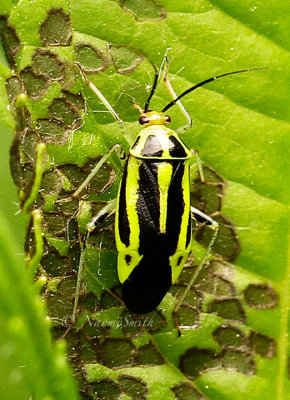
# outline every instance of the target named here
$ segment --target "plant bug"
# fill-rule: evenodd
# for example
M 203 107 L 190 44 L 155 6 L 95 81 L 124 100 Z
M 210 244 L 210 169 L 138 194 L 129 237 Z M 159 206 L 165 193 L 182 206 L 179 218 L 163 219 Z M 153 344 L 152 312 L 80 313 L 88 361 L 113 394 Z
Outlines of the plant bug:
M 156 309 L 172 285 L 178 278 L 189 256 L 191 243 L 191 220 L 208 225 L 214 232 L 204 256 L 175 308 L 177 311 L 210 254 L 218 233 L 219 225 L 209 216 L 190 205 L 190 183 L 189 168 L 191 160 L 195 156 L 201 180 L 204 181 L 201 161 L 196 150 L 190 151 L 181 140 L 178 134 L 192 125 L 192 120 L 180 101 L 182 97 L 215 80 L 230 75 L 257 70 L 266 68 L 247 69 L 230 72 L 207 79 L 186 90 L 177 96 L 168 78 L 169 61 L 166 53 L 159 69 L 155 68 L 154 82 L 144 109 L 135 104 L 140 114 L 139 123 L 143 126 L 129 152 L 124 168 L 117 199 L 110 202 L 88 224 L 80 259 L 73 315 L 73 321 L 75 320 L 83 266 L 85 250 L 90 234 L 102 219 L 115 211 L 115 235 L 118 254 L 118 274 L 122 287 L 122 296 L 125 306 L 132 312 L 138 314 L 148 313 Z M 163 68 L 164 72 L 163 80 L 173 100 L 163 108 L 161 112 L 149 109 L 150 101 L 154 94 Z M 188 120 L 188 124 L 174 131 L 166 126 L 172 121 L 166 111 L 177 104 Z M 93 83 L 88 80 L 80 65 L 78 64 L 82 78 L 99 98 L 118 122 L 122 123 L 121 119 L 104 96 Z M 76 197 L 84 189 L 113 151 L 120 151 L 120 145 L 115 145 L 97 164 L 83 183 L 72 196 Z

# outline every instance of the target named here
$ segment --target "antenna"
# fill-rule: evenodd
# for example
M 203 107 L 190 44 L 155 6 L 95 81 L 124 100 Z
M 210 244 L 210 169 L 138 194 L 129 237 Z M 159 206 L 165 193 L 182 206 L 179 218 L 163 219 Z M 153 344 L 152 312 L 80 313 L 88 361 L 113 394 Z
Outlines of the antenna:
M 155 72 L 153 85 L 151 89 L 151 91 L 147 100 L 144 107 L 144 110 L 145 114 L 147 112 L 149 108 L 150 102 L 155 92 L 162 69 L 166 59 L 168 53 L 171 49 L 169 46 L 166 50 L 166 51 L 159 69 L 151 62 L 152 66 L 153 65 Z
M 151 99 L 153 96 L 155 92 L 157 85 L 160 73 L 159 72 L 154 64 L 152 64 L 155 70 L 154 81 L 153 80 L 153 85 L 150 92 L 149 96 L 146 102 L 145 101 L 144 112 L 146 112 L 148 111 Z
M 162 110 L 162 113 L 166 111 L 174 105 L 176 104 L 176 102 L 189 93 L 197 89 L 198 88 L 218 79 L 226 76 L 235 74 L 247 72 L 259 70 L 264 70 L 268 69 L 267 67 L 264 67 L 260 68 L 256 68 L 240 70 L 227 73 L 217 76 L 207 79 L 199 83 L 188 89 L 181 94 L 175 99 L 165 106 Z

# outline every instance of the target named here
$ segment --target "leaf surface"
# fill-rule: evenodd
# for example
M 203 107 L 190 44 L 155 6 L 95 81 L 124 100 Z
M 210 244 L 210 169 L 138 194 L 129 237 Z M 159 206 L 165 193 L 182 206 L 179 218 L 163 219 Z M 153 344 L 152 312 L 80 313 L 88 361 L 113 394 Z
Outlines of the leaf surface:
M 42 270 L 49 282 L 44 293 L 53 322 L 55 337 L 63 336 L 72 310 L 81 241 L 86 224 L 102 205 L 116 196 L 123 166 L 117 156 L 113 156 L 76 202 L 56 203 L 57 199 L 69 197 L 87 176 L 98 159 L 118 142 L 127 153 L 139 130 L 138 113 L 132 106 L 132 100 L 142 106 L 148 97 L 154 74 L 153 64 L 160 65 L 166 50 L 170 46 L 170 81 L 178 94 L 202 80 L 227 72 L 247 68 L 268 67 L 266 71 L 255 71 L 218 80 L 185 97 L 183 103 L 194 121 L 193 126 L 181 136 L 189 148 L 198 150 L 205 165 L 207 185 L 202 185 L 196 178 L 192 200 L 196 206 L 216 217 L 222 228 L 210 265 L 202 272 L 177 316 L 180 325 L 191 323 L 190 329 L 182 329 L 179 337 L 172 311 L 194 268 L 191 263 L 161 305 L 162 310 L 141 320 L 143 327 L 121 307 L 116 268 L 116 253 L 111 220 L 105 221 L 100 230 L 92 236 L 86 250 L 85 269 L 76 329 L 69 329 L 65 335 L 70 349 L 69 355 L 76 371 L 85 370 L 85 379 L 79 379 L 82 396 L 108 398 L 177 399 L 284 399 L 289 390 L 287 375 L 287 341 L 289 298 L 289 265 L 288 261 L 289 167 L 287 152 L 289 145 L 289 56 L 288 52 L 289 24 L 284 4 L 276 2 L 270 6 L 267 2 L 185 1 L 124 0 L 120 2 L 100 0 L 71 1 L 25 0 L 18 3 L 3 2 L 0 11 L 10 19 L 0 19 L 6 36 L 2 36 L 0 117 L 2 124 L 11 129 L 16 125 L 16 132 L 22 140 L 12 160 L 14 179 L 25 203 L 33 185 L 38 143 L 46 143 L 45 171 L 42 176 L 41 190 L 34 204 L 43 214 L 44 250 L 41 262 Z M 80 62 L 89 77 L 106 97 L 124 121 L 124 135 L 104 106 L 80 78 L 74 61 Z M 161 82 L 150 107 L 159 110 L 172 100 Z M 185 125 L 184 117 L 175 105 L 170 111 L 173 129 Z M 20 116 L 16 108 L 17 94 L 27 92 L 25 106 L 30 117 Z M 198 242 L 205 245 L 210 232 L 199 227 L 195 234 Z M 28 235 L 26 250 L 31 257 L 35 251 L 33 229 Z M 203 254 L 203 247 L 194 242 L 195 265 Z

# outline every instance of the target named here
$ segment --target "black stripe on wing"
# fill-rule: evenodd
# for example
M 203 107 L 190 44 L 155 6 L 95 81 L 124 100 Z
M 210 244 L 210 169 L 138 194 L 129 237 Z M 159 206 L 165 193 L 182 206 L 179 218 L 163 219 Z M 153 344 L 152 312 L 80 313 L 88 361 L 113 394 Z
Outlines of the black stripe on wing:
M 120 187 L 119 202 L 119 211 L 118 218 L 119 232 L 120 240 L 127 246 L 129 246 L 130 240 L 130 229 L 127 211 L 126 198 L 126 184 L 128 169 L 128 158 L 127 160 L 124 167 L 121 185 Z
M 140 236 L 139 238 L 140 242 L 139 249 L 140 255 L 152 251 L 152 244 L 158 239 L 160 224 L 160 198 L 159 187 L 157 181 L 157 176 L 158 162 L 142 160 L 139 169 L 139 185 L 137 205 L 137 210 L 140 227 Z
M 168 193 L 167 214 L 166 233 L 168 250 L 170 255 L 174 254 L 176 250 L 179 238 L 181 227 L 182 218 L 184 211 L 184 203 L 182 183 L 184 171 L 184 161 L 172 161 L 173 168 L 173 172 L 171 181 Z

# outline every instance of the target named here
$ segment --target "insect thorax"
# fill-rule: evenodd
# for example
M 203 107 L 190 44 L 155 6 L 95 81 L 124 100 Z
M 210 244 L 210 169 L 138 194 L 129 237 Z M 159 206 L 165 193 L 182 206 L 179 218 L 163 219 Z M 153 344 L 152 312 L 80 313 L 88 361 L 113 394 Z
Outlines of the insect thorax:
M 190 158 L 192 154 L 187 148 L 175 132 L 171 129 L 163 125 L 153 125 L 142 129 L 139 134 L 135 142 L 131 148 L 130 153 L 133 156 L 137 158 L 170 159 L 182 159 L 184 160 Z

